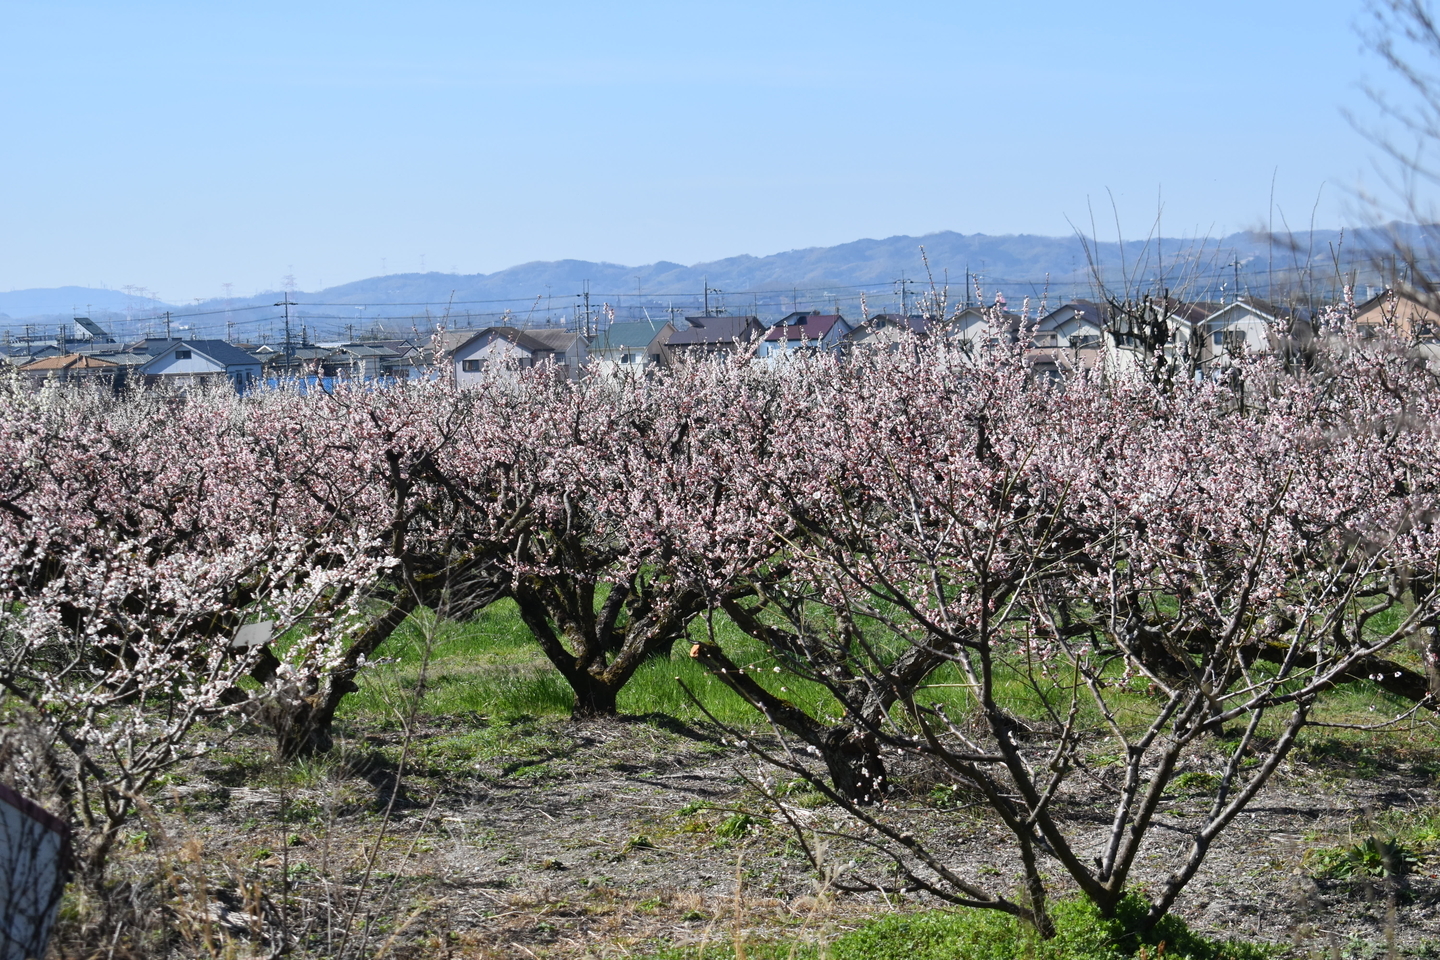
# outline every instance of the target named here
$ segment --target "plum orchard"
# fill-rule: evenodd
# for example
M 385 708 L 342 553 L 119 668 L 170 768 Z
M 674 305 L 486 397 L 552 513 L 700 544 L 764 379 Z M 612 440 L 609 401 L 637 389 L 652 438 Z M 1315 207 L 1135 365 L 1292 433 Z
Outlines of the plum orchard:
M 844 708 L 842 720 L 810 716 L 763 687 L 716 648 L 700 643 L 693 654 L 800 744 L 770 757 L 844 804 L 864 828 L 845 838 L 884 849 L 895 860 L 888 879 L 842 876 L 838 883 L 856 889 L 925 890 L 954 902 L 1019 913 L 1047 932 L 1045 874 L 1059 869 L 1107 914 L 1116 909 L 1167 789 L 1201 745 L 1222 755 L 1208 812 L 1184 826 L 1192 842 L 1151 902 L 1150 922 L 1162 917 L 1222 831 L 1267 782 L 1294 744 L 1322 693 L 1342 682 L 1372 681 L 1426 709 L 1435 709 L 1436 483 L 1440 476 L 1440 395 L 1432 371 L 1393 347 L 1342 342 L 1295 376 L 1258 359 L 1237 365 L 1226 383 L 1081 376 L 1056 384 L 1034 382 L 1018 356 L 995 356 L 980 366 L 940 351 L 918 365 L 876 356 L 813 375 L 787 374 L 791 423 L 768 452 L 738 459 L 748 484 L 770 492 L 751 520 L 759 537 L 781 507 L 788 521 L 777 560 L 787 574 L 724 606 L 736 623 L 774 651 L 791 671 L 826 687 Z M 1026 882 L 1016 901 L 978 877 L 958 875 L 920 841 L 905 814 L 874 807 L 887 791 L 885 759 L 909 755 L 926 763 L 996 813 L 1011 833 Z M 1064 812 L 1095 805 L 1097 792 L 1112 824 L 1102 839 Z M 961 705 L 926 687 L 942 664 Z M 827 777 L 805 762 L 816 752 L 826 760 Z M 1390 652 L 1409 640 L 1419 657 Z M 1099 770 L 1087 757 L 1121 758 Z
M 979 354 L 941 342 L 846 360 L 799 357 L 773 368 L 746 361 L 696 364 L 649 378 L 557 379 L 550 370 L 501 371 L 469 390 L 439 380 L 337 393 L 105 397 L 80 391 L 0 389 L 1 677 L 8 709 L 44 731 L 72 761 L 70 809 L 90 830 L 94 870 L 148 784 L 197 749 L 195 724 L 269 723 L 285 756 L 329 749 L 331 721 L 368 657 L 419 607 L 458 619 L 502 596 L 511 598 L 544 654 L 573 689 L 576 718 L 614 714 L 617 694 L 646 659 L 667 652 L 701 618 L 727 617 L 772 655 L 763 672 L 736 664 L 712 633 L 691 654 L 765 716 L 782 739 L 769 759 L 808 779 L 846 808 L 856 826 L 820 843 L 800 819 L 796 833 L 822 869 L 822 845 L 859 842 L 894 859 L 883 878 L 848 868 L 834 882 L 851 889 L 922 889 L 953 902 L 1017 913 L 1048 933 L 1046 876 L 1061 871 L 1107 914 L 1117 907 L 1170 784 L 1203 749 L 1219 757 L 1209 809 L 1152 902 L 1151 921 L 1161 918 L 1221 832 L 1274 775 L 1325 692 L 1340 683 L 1375 683 L 1430 711 L 1440 690 L 1435 513 L 1440 461 L 1436 374 L 1391 339 L 1347 340 L 1340 314 L 1330 344 L 1288 371 L 1260 359 L 1235 361 L 1222 381 L 1098 374 L 1037 382 L 1018 349 Z M 954 871 L 887 802 L 897 759 L 928 765 L 991 809 L 1009 831 L 1026 883 L 1017 897 Z M 779 683 L 799 676 L 827 690 L 830 708 L 812 714 L 785 697 Z M 231 643 L 243 623 L 273 621 L 276 639 L 255 649 Z M 1103 801 L 1110 827 L 1099 840 L 1068 813 Z

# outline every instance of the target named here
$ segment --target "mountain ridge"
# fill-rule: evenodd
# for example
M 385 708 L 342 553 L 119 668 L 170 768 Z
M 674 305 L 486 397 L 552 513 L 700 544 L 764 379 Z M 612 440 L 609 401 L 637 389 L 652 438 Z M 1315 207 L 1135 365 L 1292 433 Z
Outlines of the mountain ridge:
M 967 277 L 987 298 L 1001 291 L 1015 304 L 1023 297 L 1057 300 L 1093 294 L 1096 270 L 1111 287 L 1178 288 L 1197 299 L 1215 299 L 1240 286 L 1245 293 L 1306 265 L 1330 270 L 1333 251 L 1349 252 L 1349 263 L 1364 264 L 1393 247 L 1393 239 L 1434 241 L 1435 229 L 1397 223 L 1382 227 L 1315 230 L 1298 242 L 1274 239 L 1259 231 L 1240 231 L 1218 239 L 1155 238 L 1123 242 L 1023 234 L 965 234 L 954 231 L 860 239 L 829 246 L 811 246 L 760 256 L 744 254 L 687 265 L 665 260 L 638 266 L 571 258 L 529 261 L 486 274 L 404 273 L 364 278 L 310 292 L 290 292 L 292 321 L 334 331 L 402 319 L 429 324 L 457 314 L 470 322 L 562 322 L 584 308 L 583 288 L 588 280 L 592 312 L 618 309 L 623 316 L 696 312 L 708 301 L 712 309 L 773 315 L 797 308 L 833 306 L 858 314 L 862 293 L 870 310 L 898 308 L 902 278 L 908 294 L 948 282 L 953 295 L 963 296 Z M 120 291 L 66 285 L 0 293 L 0 327 L 65 322 L 82 303 L 105 322 L 150 325 L 167 309 L 181 329 L 212 334 L 224 327 L 272 325 L 282 320 L 276 305 L 284 290 L 180 306 L 131 296 Z

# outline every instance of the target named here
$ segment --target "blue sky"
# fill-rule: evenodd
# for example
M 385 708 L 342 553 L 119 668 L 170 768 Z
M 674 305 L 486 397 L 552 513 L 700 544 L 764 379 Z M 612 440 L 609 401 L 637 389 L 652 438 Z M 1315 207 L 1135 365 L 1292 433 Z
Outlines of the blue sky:
M 1307 226 L 1318 197 L 1318 225 L 1353 223 L 1356 186 L 1373 182 L 1373 147 L 1352 130 L 1340 111 L 1367 109 L 1360 83 L 1390 83 L 1356 36 L 1363 0 L 1214 0 L 1202 3 L 986 2 L 391 3 L 0 3 L 0 289 L 75 284 L 146 287 L 169 301 L 278 288 L 289 272 L 303 290 L 396 271 L 488 272 L 531 259 L 583 258 L 637 264 L 662 259 L 687 262 L 935 230 L 1063 235 L 1095 213 L 1103 236 L 1115 236 L 1112 191 L 1126 236 L 1144 236 L 1162 198 L 1166 235 L 1220 234 L 1265 223 L 1272 192 L 1293 228 Z

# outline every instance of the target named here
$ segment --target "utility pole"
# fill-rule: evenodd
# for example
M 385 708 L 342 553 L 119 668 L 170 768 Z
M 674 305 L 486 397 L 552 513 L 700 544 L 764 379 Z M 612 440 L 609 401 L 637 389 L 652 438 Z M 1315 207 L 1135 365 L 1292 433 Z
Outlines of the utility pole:
M 914 282 L 906 278 L 902 272 L 902 277 L 893 282 L 899 286 L 901 297 L 901 315 L 908 318 L 908 285 Z
M 285 338 L 285 353 L 287 365 L 293 354 L 290 324 L 290 306 L 295 305 L 289 298 L 288 290 L 287 290 L 283 301 L 274 305 L 284 307 Z
M 1233 302 L 1239 302 L 1239 289 L 1238 272 L 1241 262 L 1236 255 L 1229 264 L 1225 264 L 1234 268 L 1234 285 Z
M 172 339 L 171 330 L 171 311 L 165 311 L 166 337 L 167 340 Z
M 704 305 L 704 310 L 703 314 L 706 318 L 710 316 L 709 299 L 708 275 L 702 277 L 702 282 L 704 289 L 703 297 Z
M 583 299 L 583 330 L 576 330 L 581 333 L 588 338 L 590 334 L 591 317 L 590 300 L 589 280 L 587 279 L 582 281 L 583 285 L 583 292 L 576 295 L 577 299 Z M 577 328 L 579 325 L 579 318 L 577 318 Z

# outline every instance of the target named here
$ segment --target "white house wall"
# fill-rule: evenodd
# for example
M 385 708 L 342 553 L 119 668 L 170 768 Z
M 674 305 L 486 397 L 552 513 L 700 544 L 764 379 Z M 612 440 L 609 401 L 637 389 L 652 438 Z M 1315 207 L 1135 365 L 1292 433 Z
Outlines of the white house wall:
M 468 382 L 477 382 L 488 376 L 483 368 L 489 365 L 502 365 L 509 364 L 526 368 L 533 364 L 532 352 L 499 335 L 489 334 L 457 350 L 453 358 L 454 367 L 457 383 L 463 385 Z M 481 360 L 481 371 L 464 371 L 464 363 L 468 360 Z
M 1224 351 L 1224 346 L 1215 344 L 1215 335 L 1230 332 L 1237 334 L 1243 333 L 1245 337 L 1245 349 L 1250 352 L 1261 352 L 1268 351 L 1270 347 L 1270 328 L 1266 320 L 1247 308 L 1239 308 L 1226 311 L 1212 317 L 1206 325 L 1206 339 L 1205 350 L 1207 356 L 1220 356 Z
M 147 367 L 146 374 L 167 376 L 190 375 L 213 375 L 226 373 L 225 367 L 196 351 L 190 351 L 190 358 L 178 359 L 173 351 L 167 355 L 155 358 Z M 255 368 L 258 376 L 258 364 Z

